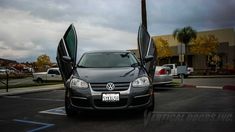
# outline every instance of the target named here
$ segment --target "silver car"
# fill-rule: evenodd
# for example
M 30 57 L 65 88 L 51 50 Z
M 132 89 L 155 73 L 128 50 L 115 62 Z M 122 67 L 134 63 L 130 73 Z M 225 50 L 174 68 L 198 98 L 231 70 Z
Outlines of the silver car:
M 168 67 L 160 66 L 156 66 L 155 71 L 153 84 L 155 85 L 166 84 L 172 83 L 173 79 L 173 76 L 171 74 L 171 69 Z

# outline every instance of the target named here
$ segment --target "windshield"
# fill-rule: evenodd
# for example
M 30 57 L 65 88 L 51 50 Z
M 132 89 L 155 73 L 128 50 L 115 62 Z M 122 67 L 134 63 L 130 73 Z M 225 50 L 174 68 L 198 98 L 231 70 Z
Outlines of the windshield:
M 89 68 L 109 68 L 126 67 L 130 67 L 136 65 L 138 65 L 138 63 L 136 59 L 131 53 L 125 52 L 102 52 L 98 53 L 88 53 L 84 54 L 80 61 L 79 60 L 78 67 Z

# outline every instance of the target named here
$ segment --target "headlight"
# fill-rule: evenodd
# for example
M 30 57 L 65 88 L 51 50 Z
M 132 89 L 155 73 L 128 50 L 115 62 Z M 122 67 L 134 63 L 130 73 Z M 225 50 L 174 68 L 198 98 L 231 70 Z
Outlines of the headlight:
M 132 86 L 135 87 L 146 87 L 150 85 L 149 79 L 146 77 L 139 77 L 141 78 L 137 78 L 134 82 L 133 80 Z
M 70 88 L 88 88 L 88 84 L 84 81 L 79 79 L 73 78 L 70 82 Z

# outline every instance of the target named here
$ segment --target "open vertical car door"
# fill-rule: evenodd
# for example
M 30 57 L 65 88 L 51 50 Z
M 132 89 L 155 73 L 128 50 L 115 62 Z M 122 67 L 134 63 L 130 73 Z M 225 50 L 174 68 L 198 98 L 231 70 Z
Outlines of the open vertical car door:
M 145 65 L 144 64 L 144 59 L 147 53 L 149 41 L 150 41 L 150 36 L 145 27 L 141 24 L 139 27 L 138 34 L 138 46 L 140 58 L 141 64 Z
M 141 64 L 145 67 L 150 77 L 154 77 L 154 73 L 156 65 L 156 56 L 155 45 L 153 40 L 149 34 L 146 28 L 141 24 L 139 27 L 138 36 L 138 46 L 140 57 Z M 147 62 L 146 59 L 148 57 L 149 57 L 152 56 L 153 58 L 152 60 Z
M 57 55 L 56 59 L 61 73 L 62 75 L 63 80 L 65 81 L 70 78 L 73 69 L 76 65 L 77 49 L 77 36 L 75 28 L 73 24 L 71 24 L 65 33 L 62 39 L 61 39 L 57 48 Z

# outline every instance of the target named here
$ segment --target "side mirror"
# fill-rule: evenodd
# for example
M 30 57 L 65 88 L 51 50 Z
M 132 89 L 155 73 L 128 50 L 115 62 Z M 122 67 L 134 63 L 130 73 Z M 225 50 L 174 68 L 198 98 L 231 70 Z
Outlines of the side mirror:
M 144 61 L 147 62 L 152 61 L 154 57 L 150 55 L 149 56 L 145 56 Z
M 62 60 L 67 63 L 71 63 L 72 61 L 71 57 L 67 56 L 63 56 Z

